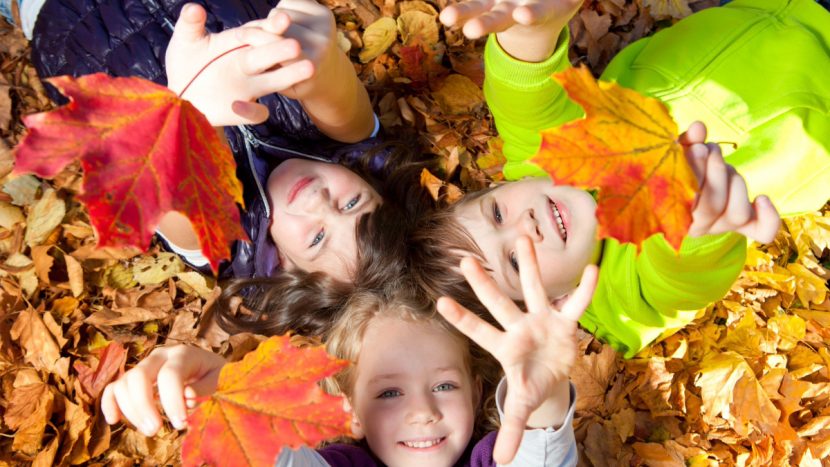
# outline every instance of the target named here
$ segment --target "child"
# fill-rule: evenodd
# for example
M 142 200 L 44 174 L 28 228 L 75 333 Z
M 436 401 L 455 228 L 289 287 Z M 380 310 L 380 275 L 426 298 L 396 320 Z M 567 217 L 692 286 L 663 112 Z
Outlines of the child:
M 596 280 L 596 269 L 588 266 L 577 292 L 558 309 L 550 305 L 541 287 L 538 267 L 529 238 L 518 242 L 518 259 L 525 266 L 521 278 L 529 313 L 522 312 L 502 294 L 474 259 L 465 260 L 461 268 L 475 291 L 505 331 L 499 331 L 450 299 L 440 299 L 437 309 L 446 320 L 436 316 L 422 298 L 401 287 L 383 296 L 369 293 L 356 294 L 326 340 L 330 354 L 353 361 L 355 365 L 337 375 L 335 386 L 346 395 L 353 414 L 353 430 L 361 445 L 329 445 L 316 453 L 308 449 L 283 452 L 276 465 L 427 465 L 434 466 L 506 464 L 513 460 L 516 465 L 576 465 L 576 451 L 572 423 L 575 394 L 566 377 L 576 358 L 575 323 L 590 299 Z M 201 358 L 195 351 L 187 358 L 181 352 L 163 363 L 157 383 L 162 406 L 172 419 L 184 417 L 183 383 L 191 384 L 184 392 L 190 398 L 213 390 L 221 362 Z M 496 393 L 503 425 L 498 433 L 491 433 L 473 445 L 471 440 L 482 395 L 482 379 L 493 365 L 477 357 L 463 333 L 498 360 L 506 374 Z M 138 366 L 105 389 L 101 409 L 110 423 L 122 415 L 147 412 L 147 407 L 135 412 L 138 398 L 114 397 L 114 393 L 141 395 L 152 390 L 152 381 L 142 380 Z M 158 348 L 156 364 L 166 359 L 159 355 L 167 350 Z
M 33 25 L 33 61 L 41 77 L 105 72 L 117 76 L 138 75 L 181 91 L 211 59 L 244 43 L 251 46 L 231 53 L 208 65 L 183 94 L 217 126 L 223 126 L 238 165 L 238 175 L 245 185 L 243 224 L 252 242 L 237 242 L 233 257 L 222 277 L 271 277 L 281 270 L 322 271 L 344 284 L 354 279 L 357 258 L 355 230 L 359 218 L 375 209 L 386 198 L 396 198 L 401 180 L 385 183 L 386 175 L 417 178 L 419 172 L 398 155 L 379 150 L 378 157 L 366 152 L 376 147 L 376 142 L 347 145 L 365 139 L 378 130 L 367 94 L 347 57 L 336 47 L 334 18 L 329 9 L 310 0 L 284 0 L 275 9 L 270 1 L 185 3 L 179 0 L 155 2 L 108 0 L 50 0 L 27 3 L 23 9 L 29 19 L 22 22 Z M 170 248 L 195 267 L 207 266 L 188 221 L 179 213 L 170 213 L 162 219 L 159 232 Z M 330 162 L 344 162 L 355 171 Z
M 693 214 L 693 225 L 678 255 L 659 236 L 646 241 L 639 256 L 631 245 L 595 240 L 594 201 L 586 193 L 541 179 L 509 183 L 469 198 L 423 222 L 412 262 L 424 284 L 436 296 L 455 293 L 463 282 L 451 268 L 459 260 L 446 252 L 462 252 L 484 258 L 500 286 L 515 299 L 519 299 L 512 245 L 517 235 L 531 235 L 538 244 L 548 294 L 566 297 L 584 263 L 602 263 L 602 273 L 593 302 L 579 322 L 629 358 L 667 330 L 685 325 L 694 315 L 684 311 L 700 308 L 724 295 L 742 267 L 746 247 L 739 233 L 760 241 L 771 241 L 779 223 L 775 209 L 764 195 L 749 204 L 748 193 L 768 192 L 787 214 L 819 208 L 829 196 L 825 181 L 830 173 L 828 103 L 830 84 L 818 78 L 830 72 L 827 44 L 830 40 L 830 14 L 810 1 L 732 2 L 726 7 L 702 11 L 670 28 L 626 48 L 609 66 L 603 77 L 665 100 L 682 127 L 690 128 L 681 141 L 702 186 Z M 581 1 L 533 2 L 526 7 L 503 1 L 491 11 L 492 2 L 470 2 L 447 8 L 440 17 L 448 24 L 465 24 L 464 31 L 473 36 L 505 30 L 490 37 L 485 54 L 486 70 L 485 93 L 505 144 L 505 175 L 509 180 L 543 173 L 528 161 L 540 144 L 539 131 L 579 117 L 581 111 L 548 76 L 567 66 L 567 22 Z M 701 144 L 706 140 L 705 127 L 691 123 L 693 118 L 707 118 L 714 139 L 737 142 L 739 147 L 728 159 L 748 173 L 746 182 L 724 160 L 716 146 Z M 751 69 L 760 77 L 765 66 L 768 73 L 782 71 L 781 80 L 734 80 Z

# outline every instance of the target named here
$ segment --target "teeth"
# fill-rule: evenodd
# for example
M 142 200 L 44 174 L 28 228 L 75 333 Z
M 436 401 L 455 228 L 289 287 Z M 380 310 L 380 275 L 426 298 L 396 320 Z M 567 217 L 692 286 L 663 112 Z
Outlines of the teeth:
M 437 439 L 422 441 L 404 441 L 403 444 L 411 448 L 417 448 L 422 449 L 431 447 L 441 442 L 444 438 L 437 438 Z
M 564 225 L 561 215 L 556 204 L 551 200 L 549 202 L 551 206 L 561 235 L 564 240 L 567 240 L 567 232 Z

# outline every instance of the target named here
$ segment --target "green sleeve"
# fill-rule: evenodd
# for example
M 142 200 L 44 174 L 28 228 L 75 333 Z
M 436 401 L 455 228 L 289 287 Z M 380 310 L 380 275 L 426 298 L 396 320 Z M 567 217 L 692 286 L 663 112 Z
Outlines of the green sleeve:
M 540 131 L 583 116 L 583 110 L 567 97 L 561 86 L 550 78 L 551 74 L 571 66 L 567 60 L 569 31 L 566 27 L 560 35 L 557 48 L 549 59 L 536 63 L 523 62 L 512 57 L 503 50 L 493 34 L 488 40 L 485 50 L 485 74 L 484 91 L 487 102 L 494 117 L 497 129 L 504 142 L 504 154 L 507 160 L 503 170 L 506 179 L 513 180 L 529 176 L 548 176 L 542 170 L 527 160 L 537 153 L 541 140 Z
M 694 311 L 724 297 L 742 269 L 746 255 L 746 239 L 737 233 L 685 238 L 679 253 L 675 253 L 662 236 L 654 236 L 644 242 L 641 253 L 637 256 L 636 247 L 630 244 L 622 244 L 610 239 L 605 240 L 601 261 L 599 282 L 591 304 L 580 322 L 590 332 L 630 358 L 666 331 L 684 326 L 694 317 Z

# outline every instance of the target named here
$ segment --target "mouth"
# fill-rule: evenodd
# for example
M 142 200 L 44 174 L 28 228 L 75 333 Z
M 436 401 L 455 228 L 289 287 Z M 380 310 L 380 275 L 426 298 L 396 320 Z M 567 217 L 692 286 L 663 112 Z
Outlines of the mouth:
M 446 440 L 446 437 L 440 437 L 438 438 L 426 439 L 407 441 L 402 441 L 398 442 L 398 444 L 407 448 L 415 450 L 422 451 L 438 448 L 444 444 Z
M 314 180 L 313 177 L 304 177 L 297 181 L 291 189 L 289 190 L 287 198 L 287 203 L 290 204 L 294 201 L 298 194 L 305 188 Z
M 568 237 L 568 220 L 567 211 L 563 205 L 558 204 L 549 198 L 548 197 L 549 210 L 553 223 L 563 242 L 566 242 Z

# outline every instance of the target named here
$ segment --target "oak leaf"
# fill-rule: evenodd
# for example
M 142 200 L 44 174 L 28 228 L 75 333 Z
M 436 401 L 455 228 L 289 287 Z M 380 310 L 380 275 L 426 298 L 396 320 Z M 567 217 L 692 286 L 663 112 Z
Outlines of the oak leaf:
M 691 212 L 697 186 L 697 181 L 679 144 L 677 126 L 662 103 L 611 83 L 597 82 L 586 68 L 571 68 L 552 76 L 564 87 L 570 97 L 585 109 L 586 117 L 542 132 L 542 144 L 533 161 L 550 174 L 556 184 L 568 184 L 587 189 L 599 188 L 597 213 L 600 239 L 609 237 L 638 245 L 652 234 L 663 233 L 668 243 L 678 250 L 691 222 Z
M 112 78 L 100 73 L 77 78 L 59 77 L 48 80 L 71 100 L 68 104 L 53 111 L 30 115 L 23 119 L 30 131 L 16 150 L 16 173 L 36 173 L 42 177 L 54 177 L 71 162 L 80 159 L 84 173 L 83 192 L 78 198 L 86 205 L 99 238 L 99 247 L 136 246 L 146 250 L 162 215 L 171 210 L 182 212 L 188 217 L 199 239 L 202 251 L 216 272 L 220 260 L 229 257 L 231 241 L 247 238 L 241 227 L 236 203 L 242 204 L 242 187 L 236 177 L 233 156 L 206 119 L 192 104 L 179 98 L 167 88 L 139 78 Z
M 343 409 L 342 399 L 322 392 L 317 383 L 320 379 L 334 374 L 349 363 L 329 356 L 320 346 L 298 349 L 292 345 L 288 336 L 275 336 L 265 341 L 253 352 L 249 353 L 239 362 L 225 365 L 220 373 L 217 391 L 188 417 L 189 428 L 182 445 L 182 465 L 225 465 L 232 466 L 273 465 L 283 447 L 313 446 L 321 441 L 350 433 L 350 417 Z

